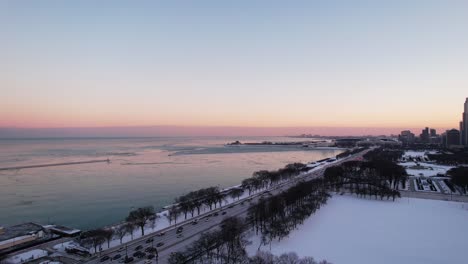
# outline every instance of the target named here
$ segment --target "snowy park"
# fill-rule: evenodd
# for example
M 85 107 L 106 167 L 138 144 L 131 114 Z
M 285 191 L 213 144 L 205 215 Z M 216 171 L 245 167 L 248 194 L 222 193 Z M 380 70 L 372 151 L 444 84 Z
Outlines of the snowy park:
M 349 264 L 390 264 L 467 263 L 467 258 L 465 253 L 468 230 L 468 204 L 464 203 L 408 198 L 399 199 L 394 202 L 335 195 L 315 214 L 307 219 L 304 224 L 280 242 L 274 241 L 271 245 L 271 253 L 278 254 L 293 251 L 300 256 L 311 256 L 318 260 L 324 259 L 336 264 L 344 263 Z M 252 243 L 248 248 L 249 254 L 255 254 L 260 244 L 260 237 L 252 235 Z M 270 245 L 264 245 L 260 248 L 266 251 L 270 250 Z

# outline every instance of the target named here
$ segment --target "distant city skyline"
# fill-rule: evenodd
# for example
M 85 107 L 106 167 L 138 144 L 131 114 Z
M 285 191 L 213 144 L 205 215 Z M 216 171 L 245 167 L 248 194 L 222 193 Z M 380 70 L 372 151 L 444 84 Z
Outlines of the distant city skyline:
M 418 136 L 422 128 L 391 128 L 347 127 L 246 127 L 205 127 L 163 126 L 152 126 L 148 127 L 97 127 L 53 128 L 0 128 L 0 139 L 5 138 L 21 138 L 82 137 L 178 137 L 201 136 L 225 136 L 229 137 L 246 136 L 299 136 L 303 134 L 311 135 L 330 136 L 364 136 L 397 135 L 403 130 L 410 130 Z M 448 128 L 436 128 L 438 133 L 444 132 Z
M 215 132 L 220 135 L 247 134 L 286 135 L 307 133 L 328 135 L 393 134 L 409 129 L 418 134 L 425 127 L 435 128 L 440 132 L 454 128 L 459 129 L 460 110 L 468 92 L 468 1 L 406 1 L 196 1 L 182 4 L 178 1 L 107 2 L 83 1 L 3 1 L 0 5 L 0 93 L 0 137 L 20 127 L 22 132 L 53 135 L 59 131 L 79 135 L 98 134 L 119 127 L 113 134 L 127 133 L 141 136 L 164 130 L 163 135 L 211 135 Z

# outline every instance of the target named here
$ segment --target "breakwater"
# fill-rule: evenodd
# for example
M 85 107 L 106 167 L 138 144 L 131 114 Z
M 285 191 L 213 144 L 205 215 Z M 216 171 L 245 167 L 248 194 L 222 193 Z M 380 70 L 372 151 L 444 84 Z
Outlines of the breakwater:
M 96 160 L 82 161 L 72 162 L 56 163 L 46 164 L 28 165 L 22 166 L 8 167 L 0 168 L 0 171 L 5 170 L 16 170 L 34 168 L 47 167 L 58 166 L 75 165 L 80 164 L 95 163 L 106 162 L 110 162 L 110 160 L 109 159 L 105 159 L 103 160 Z

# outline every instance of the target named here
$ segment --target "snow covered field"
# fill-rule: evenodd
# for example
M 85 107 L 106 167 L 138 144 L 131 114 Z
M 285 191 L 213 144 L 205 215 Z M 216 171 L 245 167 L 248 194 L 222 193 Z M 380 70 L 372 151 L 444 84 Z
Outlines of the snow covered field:
M 307 219 L 304 224 L 280 242 L 274 241 L 271 246 L 272 253 L 277 254 L 293 251 L 297 252 L 299 256 L 311 256 L 317 259 L 325 259 L 335 264 L 392 264 L 396 263 L 403 264 L 468 263 L 468 258 L 466 254 L 466 245 L 468 230 L 468 203 L 463 203 L 407 198 L 400 199 L 395 202 L 364 199 L 348 196 L 336 195 L 314 215 Z M 255 254 L 260 242 L 260 238 L 255 236 L 251 238 L 253 242 L 248 248 L 249 254 Z M 269 246 L 262 246 L 262 250 L 269 250 Z

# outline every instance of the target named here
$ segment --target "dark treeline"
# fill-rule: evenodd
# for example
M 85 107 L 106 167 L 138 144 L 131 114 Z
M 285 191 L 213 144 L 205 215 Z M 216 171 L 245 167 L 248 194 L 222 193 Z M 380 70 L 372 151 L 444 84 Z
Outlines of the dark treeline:
M 352 155 L 363 151 L 368 148 L 362 147 L 358 148 L 356 148 L 348 150 L 345 151 L 337 155 L 336 156 L 337 159 L 345 158 Z
M 451 177 L 451 183 L 461 188 L 463 193 L 467 195 L 468 187 L 468 167 L 455 167 L 457 168 L 453 168 L 448 171 L 447 170 L 447 175 Z M 452 186 L 448 186 L 452 188 L 451 189 L 453 192 L 454 190 Z
M 398 150 L 385 150 L 380 148 L 368 152 L 363 156 L 369 161 L 348 161 L 338 166 L 330 167 L 325 170 L 324 177 L 326 181 L 330 182 L 337 192 L 344 190 L 348 191 L 361 197 L 373 197 L 383 199 L 385 196 L 388 200 L 391 196 L 394 201 L 396 197 L 400 197 L 399 184 L 401 183 L 405 189 L 406 183 L 408 177 L 405 168 L 395 163 L 402 157 L 402 151 Z
M 258 203 L 252 205 L 248 211 L 248 219 L 256 233 L 262 235 L 262 244 L 266 245 L 270 243 L 275 239 L 280 240 L 286 236 L 306 219 L 323 205 L 330 196 L 326 191 L 324 187 L 324 182 L 321 178 L 309 181 L 301 182 L 285 191 L 279 194 L 264 199 L 260 199 Z
M 398 162 L 401 158 L 404 152 L 401 149 L 377 148 L 366 153 L 363 157 L 367 160 L 373 161 L 378 160 L 382 160 L 392 162 Z
M 249 259 L 249 264 L 332 264 L 324 260 L 318 262 L 313 259 L 315 258 L 309 257 L 299 258 L 295 252 L 291 252 L 282 254 L 280 256 L 276 256 L 269 252 L 259 251 L 255 256 Z
M 148 206 L 146 207 L 138 208 L 129 212 L 129 214 L 126 218 L 126 221 L 119 225 L 115 227 L 111 228 L 100 228 L 87 231 L 82 233 L 79 238 L 81 244 L 87 246 L 93 246 L 95 254 L 106 241 L 109 249 L 111 240 L 115 237 L 119 239 L 121 245 L 123 239 L 125 235 L 130 234 L 133 240 L 133 234 L 136 229 L 140 228 L 142 237 L 144 234 L 144 229 L 145 225 L 150 224 L 153 228 L 156 226 L 157 214 L 156 214 L 153 206 Z
M 468 151 L 466 150 L 452 150 L 449 152 L 445 152 L 438 154 L 429 154 L 428 157 L 432 160 L 436 161 L 438 163 L 447 165 L 451 165 L 468 164 Z
M 210 187 L 190 192 L 175 199 L 175 201 L 180 212 L 180 213 L 184 214 L 184 218 L 187 219 L 187 215 L 189 212 L 193 218 L 195 211 L 196 211 L 198 215 L 201 213 L 201 209 L 204 205 L 210 208 L 210 210 L 217 208 L 218 204 L 220 207 L 222 203 L 226 198 L 226 193 L 221 192 L 218 187 Z
M 278 170 L 270 171 L 265 170 L 257 171 L 253 173 L 252 177 L 243 180 L 241 185 L 243 189 L 248 190 L 249 195 L 263 189 L 269 188 L 283 181 L 288 180 L 298 175 L 302 172 L 307 170 L 306 165 L 301 163 L 293 163 L 285 166 L 285 167 Z
M 242 186 L 225 191 L 221 191 L 218 187 L 210 187 L 190 192 L 175 199 L 176 204 L 169 209 L 168 219 L 172 224 L 172 221 L 177 221 L 177 217 L 181 214 L 183 214 L 186 220 L 189 213 L 193 217 L 195 212 L 199 215 L 203 206 L 209 207 L 210 210 L 219 206 L 222 206 L 223 201 L 226 201 L 226 197 L 231 197 L 234 199 L 238 199 L 243 195 L 246 190 L 250 194 L 269 188 L 281 182 L 297 175 L 306 168 L 306 165 L 301 163 L 293 163 L 285 166 L 285 167 L 275 171 L 271 171 L 263 170 L 254 172 L 252 177 L 243 180 L 241 185 Z

